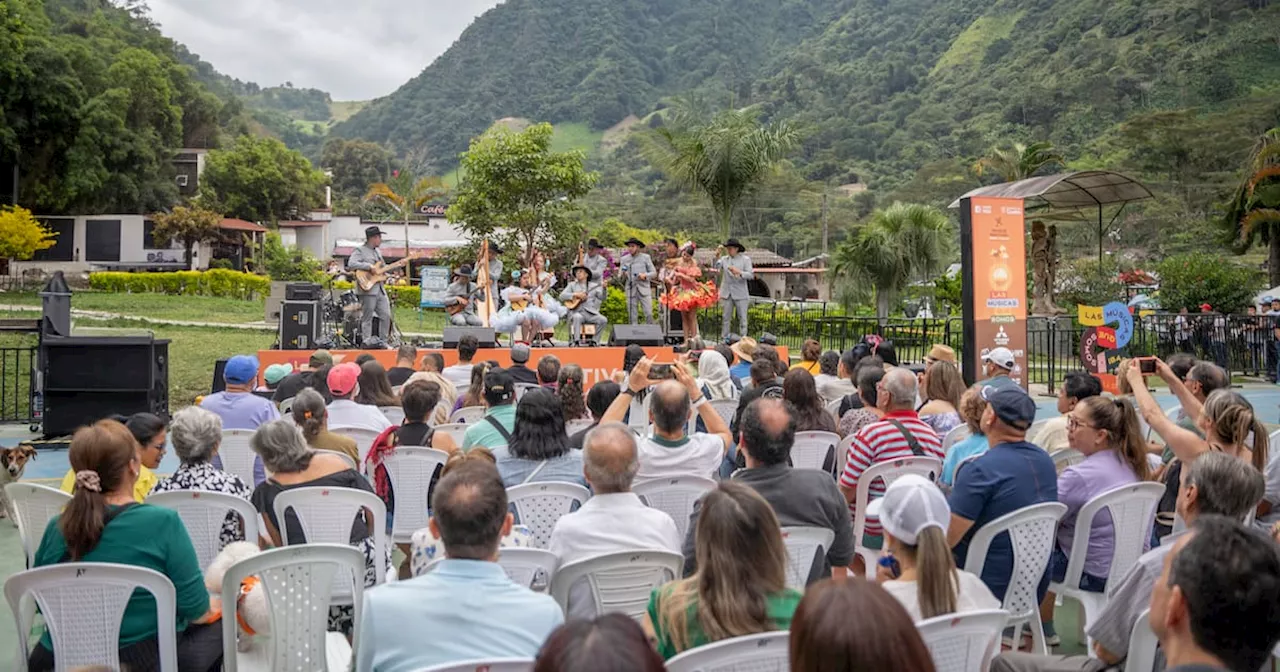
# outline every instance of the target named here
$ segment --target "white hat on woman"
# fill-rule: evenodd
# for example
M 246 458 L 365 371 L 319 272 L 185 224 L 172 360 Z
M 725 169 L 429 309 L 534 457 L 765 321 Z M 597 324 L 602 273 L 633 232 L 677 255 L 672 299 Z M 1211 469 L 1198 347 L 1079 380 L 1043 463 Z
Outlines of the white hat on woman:
M 948 529 L 951 513 L 945 497 L 936 485 L 924 477 L 914 474 L 909 474 L 896 479 L 886 490 L 884 496 L 868 504 L 867 515 L 878 517 L 882 527 L 895 538 L 910 546 L 916 545 L 920 532 L 929 527 L 938 527 L 945 534 Z

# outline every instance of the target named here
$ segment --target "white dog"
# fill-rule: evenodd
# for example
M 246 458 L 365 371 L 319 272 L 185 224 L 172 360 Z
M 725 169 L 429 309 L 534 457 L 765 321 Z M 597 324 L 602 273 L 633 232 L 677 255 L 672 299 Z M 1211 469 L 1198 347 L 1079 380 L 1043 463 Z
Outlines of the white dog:
M 269 634 L 270 626 L 270 611 L 265 588 L 255 575 L 243 580 L 236 610 L 240 638 L 237 649 L 242 652 L 251 649 L 250 637 Z M 258 554 L 262 552 L 257 545 L 249 542 L 234 542 L 227 545 L 214 559 L 205 571 L 205 585 L 212 595 L 221 595 L 222 582 L 228 568 L 240 561 Z M 229 609 L 223 608 L 223 618 L 227 617 Z

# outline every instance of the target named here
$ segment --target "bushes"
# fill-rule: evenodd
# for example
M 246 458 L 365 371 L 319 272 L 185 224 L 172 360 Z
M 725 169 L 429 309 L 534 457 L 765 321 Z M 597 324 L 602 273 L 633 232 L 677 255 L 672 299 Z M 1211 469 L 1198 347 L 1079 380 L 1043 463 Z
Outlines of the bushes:
M 1194 312 L 1202 302 L 1210 304 L 1216 312 L 1227 313 L 1241 311 L 1250 304 L 1254 294 L 1264 287 L 1261 271 L 1232 263 L 1218 255 L 1198 252 L 1169 256 L 1154 268 L 1160 279 L 1159 300 L 1162 309 L 1171 313 L 1185 307 Z
M 98 272 L 91 274 L 89 284 L 92 289 L 121 293 L 155 293 L 177 295 L 223 297 L 243 299 L 264 298 L 269 292 L 269 280 L 263 276 L 223 269 L 204 271 L 189 271 L 146 273 Z
M 421 290 L 420 286 L 414 285 L 410 286 L 388 285 L 384 285 L 390 299 L 394 305 L 416 307 L 420 305 L 421 301 Z M 354 288 L 354 284 L 349 281 L 336 281 L 332 284 L 336 290 L 346 290 Z

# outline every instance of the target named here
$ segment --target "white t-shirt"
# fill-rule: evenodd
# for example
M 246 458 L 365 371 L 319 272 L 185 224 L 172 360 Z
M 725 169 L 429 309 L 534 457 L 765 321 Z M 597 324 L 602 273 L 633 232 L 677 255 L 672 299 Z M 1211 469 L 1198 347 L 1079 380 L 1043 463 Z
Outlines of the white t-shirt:
M 457 385 L 469 384 L 471 381 L 472 371 L 475 365 L 471 364 L 455 364 L 444 369 L 441 374 L 445 379 Z
M 642 438 L 638 443 L 639 469 L 634 482 L 681 476 L 693 476 L 711 478 L 717 473 L 725 453 L 724 440 L 717 434 L 696 433 L 678 441 L 671 441 L 651 435 Z
M 327 406 L 328 416 L 327 424 L 329 429 L 344 428 L 364 429 L 380 433 L 393 425 L 378 407 L 370 405 L 358 404 L 353 401 L 345 399 L 336 399 Z
M 957 613 L 970 611 L 1002 608 L 1001 604 L 978 576 L 960 569 L 958 576 Z M 918 585 L 916 581 L 891 580 L 879 584 L 898 600 L 916 622 L 922 620 L 918 599 Z

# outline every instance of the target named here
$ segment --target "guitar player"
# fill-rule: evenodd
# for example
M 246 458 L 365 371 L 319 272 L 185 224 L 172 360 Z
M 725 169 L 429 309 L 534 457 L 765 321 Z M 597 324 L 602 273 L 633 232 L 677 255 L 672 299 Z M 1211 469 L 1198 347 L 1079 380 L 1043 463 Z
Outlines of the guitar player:
M 559 298 L 568 310 L 572 343 L 575 345 L 598 344 L 598 339 L 605 331 L 608 321 L 599 311 L 605 294 L 603 284 L 593 283 L 594 275 L 591 269 L 583 263 L 573 267 L 574 281 L 569 283 Z M 582 337 L 583 324 L 592 325 L 595 329 L 594 333 L 588 340 Z
M 387 340 L 391 319 L 390 303 L 383 282 L 378 282 L 366 289 L 357 284 L 355 290 L 362 306 L 361 325 L 362 348 L 387 348 Z M 360 271 L 373 271 L 383 265 L 383 258 L 378 249 L 382 241 L 383 232 L 376 225 L 365 229 L 366 240 L 364 245 L 355 249 L 349 257 L 346 265 L 349 270 Z M 379 321 L 378 333 L 375 339 L 373 333 L 373 320 L 376 315 Z
M 484 299 L 484 290 L 471 282 L 473 271 L 471 266 L 463 264 L 453 273 L 453 280 L 446 289 L 445 297 L 443 302 L 452 325 L 457 326 L 481 326 L 482 322 L 475 312 L 476 301 Z

